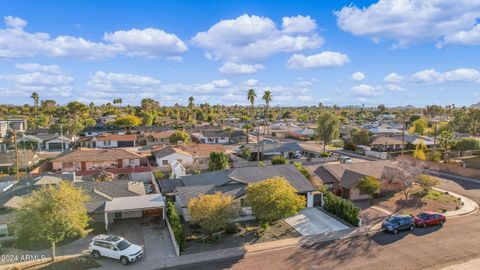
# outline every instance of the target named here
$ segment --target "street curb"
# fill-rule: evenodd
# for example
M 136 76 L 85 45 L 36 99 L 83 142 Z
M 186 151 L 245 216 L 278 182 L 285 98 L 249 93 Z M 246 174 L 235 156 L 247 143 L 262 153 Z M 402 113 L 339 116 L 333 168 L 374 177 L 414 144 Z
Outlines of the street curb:
M 431 188 L 433 189 L 442 192 L 447 192 L 452 196 L 459 198 L 463 203 L 462 207 L 456 210 L 444 213 L 445 216 L 450 217 L 456 217 L 468 215 L 474 212 L 479 209 L 479 205 L 474 201 L 467 197 L 453 192 L 437 188 Z M 467 203 L 471 205 L 473 205 L 473 209 L 466 211 L 468 212 L 463 212 L 462 209 L 466 208 Z M 459 212 L 457 213 L 454 212 Z

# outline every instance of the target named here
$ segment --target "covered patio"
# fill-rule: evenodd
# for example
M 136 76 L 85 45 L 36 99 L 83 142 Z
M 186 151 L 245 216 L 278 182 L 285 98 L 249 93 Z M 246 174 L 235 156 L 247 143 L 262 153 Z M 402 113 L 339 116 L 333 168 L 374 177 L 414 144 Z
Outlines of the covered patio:
M 114 223 L 115 219 L 141 218 L 151 216 L 161 216 L 163 221 L 165 218 L 165 203 L 162 194 L 147 194 L 149 195 L 123 197 L 113 198 L 105 203 L 105 209 L 104 213 L 105 217 L 105 229 L 108 230 L 108 226 L 110 223 Z

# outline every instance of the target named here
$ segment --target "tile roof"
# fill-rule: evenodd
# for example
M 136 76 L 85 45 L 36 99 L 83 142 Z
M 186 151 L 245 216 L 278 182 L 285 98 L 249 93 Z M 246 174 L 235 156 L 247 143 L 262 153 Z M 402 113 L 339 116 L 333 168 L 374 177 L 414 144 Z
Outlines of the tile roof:
M 128 151 L 123 149 L 98 149 L 80 148 L 75 150 L 66 152 L 53 160 L 51 162 L 75 162 L 98 161 L 108 161 L 122 159 L 140 159 L 142 156 Z

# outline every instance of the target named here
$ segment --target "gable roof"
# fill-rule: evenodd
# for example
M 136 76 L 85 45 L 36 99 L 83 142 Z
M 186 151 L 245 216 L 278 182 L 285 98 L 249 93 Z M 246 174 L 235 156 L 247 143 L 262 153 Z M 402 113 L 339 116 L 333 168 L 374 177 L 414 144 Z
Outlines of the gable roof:
M 226 153 L 227 151 L 225 147 L 223 145 L 219 144 L 191 144 L 187 145 L 183 145 L 175 146 L 189 153 L 195 157 L 198 158 L 202 158 L 207 157 L 209 156 L 211 152 L 219 152 Z
M 139 155 L 128 151 L 124 149 L 98 149 L 80 148 L 75 150 L 66 152 L 53 160 L 51 162 L 75 162 L 98 161 L 108 161 L 122 159 L 138 159 L 143 157 Z
M 212 194 L 216 192 L 228 193 L 234 196 L 235 198 L 244 195 L 247 187 L 249 183 L 254 183 L 277 176 L 283 177 L 300 193 L 304 193 L 317 190 L 291 163 L 286 165 L 273 165 L 262 167 L 250 167 L 238 168 L 227 170 L 209 172 L 196 175 L 185 176 L 180 179 L 165 180 L 159 181 L 163 192 L 169 192 L 176 191 L 182 207 L 186 206 L 189 200 L 202 194 Z
M 364 176 L 371 176 L 375 177 L 379 179 L 382 178 L 383 172 L 385 167 L 392 164 L 388 161 L 370 161 L 368 162 L 349 163 L 333 164 L 329 164 L 324 166 L 325 171 L 318 171 L 321 173 L 320 175 L 316 174 L 321 178 L 326 176 L 323 173 L 326 171 L 332 175 L 339 183 L 339 185 L 345 188 L 349 188 L 356 185 Z M 317 173 L 318 169 L 314 172 Z
M 401 145 L 402 143 L 401 138 L 400 140 L 394 137 L 391 137 L 381 136 L 376 138 L 369 144 L 372 145 Z
M 180 154 L 186 156 L 192 156 L 191 154 L 177 147 L 171 146 L 167 146 L 160 148 L 156 148 L 158 149 L 153 151 L 153 152 L 156 157 L 159 158 L 165 157 L 175 153 Z

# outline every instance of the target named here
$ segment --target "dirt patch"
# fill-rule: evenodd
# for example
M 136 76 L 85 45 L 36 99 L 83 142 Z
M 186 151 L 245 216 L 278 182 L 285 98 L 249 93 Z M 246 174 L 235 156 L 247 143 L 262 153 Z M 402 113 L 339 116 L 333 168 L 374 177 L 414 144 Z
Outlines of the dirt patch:
M 272 241 L 297 237 L 301 236 L 298 232 L 282 220 L 275 222 L 265 229 L 262 228 L 259 222 L 255 221 L 251 221 L 240 224 L 239 231 L 233 234 L 228 234 L 224 232 L 218 233 L 214 237 L 210 237 L 201 229 L 192 229 L 186 223 L 184 225 L 186 236 L 186 244 L 182 254 L 189 254 L 208 251 L 235 247 L 252 244 Z
M 424 211 L 445 212 L 453 211 L 459 209 L 462 205 L 461 200 L 451 195 L 447 192 L 442 192 L 434 190 L 429 190 L 427 194 L 419 187 L 413 190 L 408 200 L 405 200 L 404 194 L 402 192 L 385 194 L 385 196 L 375 201 L 375 205 L 395 213 L 397 212 L 405 214 L 417 214 Z

